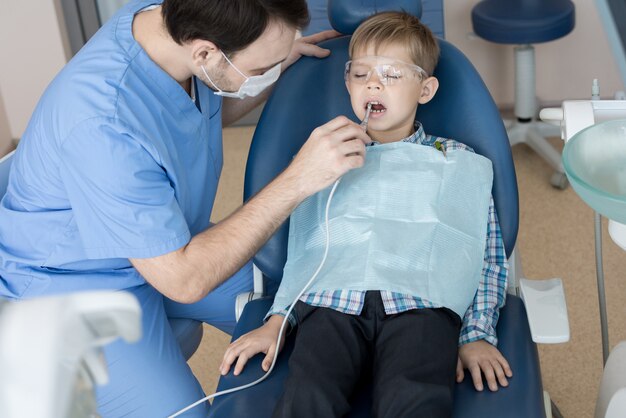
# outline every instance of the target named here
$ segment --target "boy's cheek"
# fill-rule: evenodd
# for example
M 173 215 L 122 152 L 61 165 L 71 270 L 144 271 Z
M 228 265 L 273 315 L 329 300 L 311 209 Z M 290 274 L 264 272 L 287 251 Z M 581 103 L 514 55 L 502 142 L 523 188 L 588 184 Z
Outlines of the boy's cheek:
M 357 103 L 357 99 L 353 96 L 351 94 L 351 106 L 354 113 L 359 119 L 362 118 L 363 114 L 362 114 L 360 106 Z

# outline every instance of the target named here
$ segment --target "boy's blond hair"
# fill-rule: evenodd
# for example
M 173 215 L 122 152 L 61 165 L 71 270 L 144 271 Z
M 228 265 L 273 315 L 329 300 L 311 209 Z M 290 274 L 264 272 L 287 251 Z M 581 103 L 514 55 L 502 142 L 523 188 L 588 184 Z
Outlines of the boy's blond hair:
M 439 46 L 434 36 L 429 28 L 420 22 L 418 18 L 407 13 L 401 12 L 383 12 L 371 16 L 359 25 L 352 37 L 349 47 L 350 58 L 355 52 L 370 45 L 374 46 L 377 51 L 379 47 L 394 44 L 404 45 L 412 59 L 414 64 L 419 66 L 431 76 L 439 59 Z

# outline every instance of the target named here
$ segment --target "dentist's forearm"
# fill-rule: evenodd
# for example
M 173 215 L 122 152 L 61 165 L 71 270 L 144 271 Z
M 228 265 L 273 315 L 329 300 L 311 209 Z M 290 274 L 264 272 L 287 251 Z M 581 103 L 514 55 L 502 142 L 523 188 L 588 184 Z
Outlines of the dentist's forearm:
M 185 247 L 167 254 L 149 259 L 131 259 L 133 264 L 147 281 L 163 294 L 171 299 L 184 303 L 192 303 L 199 300 L 230 277 L 255 254 L 305 197 L 298 182 L 298 178 L 292 175 L 286 170 L 248 202 L 224 220 L 194 237 Z
M 201 281 L 206 287 L 199 294 L 205 294 L 234 274 L 242 265 L 253 257 L 287 218 L 304 197 L 297 188 L 297 181 L 287 173 L 283 173 L 248 202 L 228 217 L 211 228 L 193 238 L 183 252 L 190 265 L 196 267 L 205 266 L 205 271 L 212 272 L 211 277 Z M 207 254 L 212 254 L 208 260 Z

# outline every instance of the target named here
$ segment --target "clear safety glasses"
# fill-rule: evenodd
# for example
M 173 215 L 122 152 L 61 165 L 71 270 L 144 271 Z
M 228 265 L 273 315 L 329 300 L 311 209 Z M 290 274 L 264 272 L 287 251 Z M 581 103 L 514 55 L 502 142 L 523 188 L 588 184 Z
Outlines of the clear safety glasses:
M 345 65 L 344 81 L 356 84 L 366 84 L 375 72 L 380 83 L 386 86 L 408 83 L 416 80 L 420 81 L 428 77 L 428 74 L 420 67 L 416 65 L 407 63 L 397 60 L 390 60 L 389 58 L 374 56 L 369 56 L 354 60 L 348 61 Z

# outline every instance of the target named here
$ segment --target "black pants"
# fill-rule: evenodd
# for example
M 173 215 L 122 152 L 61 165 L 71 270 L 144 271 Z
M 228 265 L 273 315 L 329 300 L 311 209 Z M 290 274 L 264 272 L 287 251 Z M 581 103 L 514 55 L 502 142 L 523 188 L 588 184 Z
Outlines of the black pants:
M 350 410 L 350 399 L 359 381 L 372 378 L 373 387 L 372 416 L 378 418 L 426 417 L 442 418 L 451 416 L 457 357 L 457 349 L 461 320 L 455 313 L 447 309 L 417 309 L 394 315 L 385 314 L 380 292 L 370 290 L 365 297 L 365 304 L 360 316 L 344 314 L 328 308 L 318 308 L 299 302 L 294 309 L 299 319 L 295 347 L 289 361 L 289 372 L 284 391 L 274 412 L 273 418 L 344 417 Z

